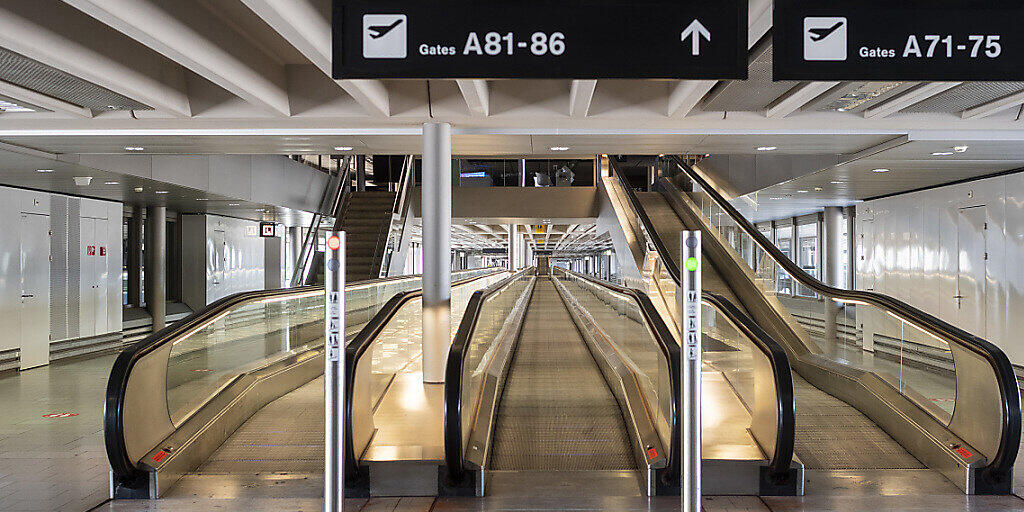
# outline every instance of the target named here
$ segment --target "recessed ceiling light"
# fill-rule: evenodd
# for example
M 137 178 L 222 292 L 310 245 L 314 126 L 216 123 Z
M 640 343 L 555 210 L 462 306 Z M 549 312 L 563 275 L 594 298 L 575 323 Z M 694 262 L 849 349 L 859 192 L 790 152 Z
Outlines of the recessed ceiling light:
M 969 148 L 969 147 L 965 145 L 960 145 L 962 146 L 956 146 L 953 148 L 956 153 L 965 153 Z
M 195 200 L 200 201 L 207 201 L 210 199 L 206 198 L 198 198 Z
M 157 194 L 168 194 L 169 192 L 170 191 L 162 190 L 158 190 L 154 192 Z
M 103 183 L 106 185 L 117 185 L 120 183 L 117 181 L 108 181 Z
M 837 181 L 832 181 L 829 183 L 834 184 L 842 184 L 846 183 L 843 181 L 839 181 L 835 180 Z
M 817 191 L 823 191 L 823 188 L 821 187 L 814 187 L 814 190 Z
M 571 148 L 564 146 L 553 146 L 549 148 L 552 151 L 567 151 Z
M 757 151 L 773 151 L 779 149 L 775 146 L 759 146 L 761 147 L 757 147 Z
M 949 156 L 954 154 L 953 152 L 945 151 L 942 152 L 934 152 L 933 151 L 932 156 Z
M 135 146 L 126 146 L 125 145 L 124 150 L 129 151 L 144 151 L 145 147 Z
M 335 151 L 351 151 L 355 148 L 352 147 L 344 146 L 333 147 Z
M 872 172 L 879 173 L 885 173 L 890 172 L 890 169 L 886 168 L 875 168 L 877 169 L 873 169 Z
M 55 171 L 52 169 L 37 169 L 36 172 L 43 173 L 52 173 Z
M 142 187 L 135 187 L 134 190 L 136 192 L 143 192 L 144 188 Z
M 799 190 L 796 192 L 801 193 L 808 193 L 808 190 Z
M 229 203 L 228 206 L 238 206 L 241 204 L 237 203 Z

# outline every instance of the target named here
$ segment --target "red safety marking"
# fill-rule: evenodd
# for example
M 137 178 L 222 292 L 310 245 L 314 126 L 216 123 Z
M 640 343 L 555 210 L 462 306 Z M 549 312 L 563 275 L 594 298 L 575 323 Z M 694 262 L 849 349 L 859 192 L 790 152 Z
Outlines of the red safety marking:
M 94 256 L 95 254 L 95 246 L 90 246 L 92 245 L 88 246 L 87 245 L 87 250 L 86 252 L 88 256 Z
M 335 250 L 339 249 L 340 245 L 340 238 L 336 235 L 331 235 L 327 241 L 327 245 L 331 250 Z
M 41 417 L 48 418 L 66 418 L 80 415 L 77 413 L 52 413 L 50 414 L 46 414 Z
M 159 450 L 152 458 L 153 461 L 159 462 L 165 458 L 168 454 L 169 453 L 163 450 Z
M 99 253 L 100 256 L 105 256 L 106 254 L 106 248 L 102 246 L 99 249 L 100 252 Z
M 971 452 L 966 449 L 962 447 L 961 447 L 956 450 L 956 451 L 959 455 L 966 459 L 970 458 L 974 455 Z
M 647 453 L 649 458 L 653 459 L 658 457 L 658 453 L 656 449 L 656 448 L 651 447 L 653 448 L 648 448 Z

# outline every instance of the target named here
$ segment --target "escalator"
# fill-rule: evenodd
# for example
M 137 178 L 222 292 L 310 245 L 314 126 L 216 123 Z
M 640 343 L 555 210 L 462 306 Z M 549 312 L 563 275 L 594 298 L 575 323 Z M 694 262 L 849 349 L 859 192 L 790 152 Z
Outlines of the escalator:
M 681 447 L 679 437 L 679 344 L 645 293 L 556 267 L 550 276 L 522 272 L 473 295 L 449 354 L 445 393 L 445 469 L 441 493 L 483 496 L 500 495 L 517 487 L 537 487 L 569 495 L 640 496 L 679 494 Z M 710 296 L 707 306 L 722 316 L 720 368 L 706 368 L 719 377 L 709 384 L 708 405 L 716 410 L 704 424 L 704 489 L 709 494 L 793 495 L 801 493 L 802 471 L 791 455 L 794 423 L 792 381 L 784 350 L 720 296 Z
M 632 251 L 643 276 L 631 285 L 648 289 L 664 316 L 675 323 L 674 291 L 679 279 L 679 242 L 681 230 L 703 231 L 703 287 L 737 305 L 785 348 L 794 369 L 797 420 L 795 453 L 808 469 L 832 470 L 933 469 L 970 494 L 1009 494 L 1020 435 L 1020 403 L 1016 381 L 1005 354 L 991 344 L 896 299 L 871 292 L 844 290 L 827 286 L 800 269 L 750 224 L 702 175 L 680 159 L 672 159 L 681 173 L 674 179 L 659 178 L 655 192 L 634 192 L 619 169 L 611 162 L 612 177 L 605 177 L 602 186 L 616 206 L 617 223 L 644 246 Z M 828 334 L 843 330 L 845 337 L 809 335 L 794 317 L 787 294 L 775 292 L 779 284 L 794 281 L 818 295 Z M 937 373 L 902 356 L 922 347 L 944 355 L 951 371 Z M 899 357 L 858 357 L 864 335 L 883 339 L 899 348 Z
M 229 296 L 150 336 L 120 354 L 110 372 L 104 410 L 104 440 L 112 471 L 112 490 L 115 498 L 158 498 L 178 487 L 178 492 L 194 492 L 195 480 L 213 476 L 230 477 L 234 483 L 251 488 L 253 477 L 278 484 L 323 471 L 323 383 L 324 287 L 311 287 L 249 292 Z M 421 293 L 419 275 L 350 283 L 345 288 L 346 364 L 351 367 L 346 400 L 358 417 L 353 423 L 350 413 L 347 445 L 365 448 L 345 463 L 358 470 L 366 445 L 351 436 L 373 429 L 375 411 L 395 401 L 394 394 L 417 368 L 421 346 L 409 328 Z M 453 273 L 453 315 L 459 315 L 472 292 L 506 276 L 505 270 L 488 268 Z M 348 475 L 357 479 L 360 471 Z

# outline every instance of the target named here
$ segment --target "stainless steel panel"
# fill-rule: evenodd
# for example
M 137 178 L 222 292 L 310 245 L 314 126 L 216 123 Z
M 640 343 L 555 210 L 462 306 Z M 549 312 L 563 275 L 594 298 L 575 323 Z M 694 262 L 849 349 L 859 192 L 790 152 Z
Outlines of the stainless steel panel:
M 68 333 L 68 338 L 77 338 L 81 336 L 81 311 L 78 306 L 81 302 L 82 295 L 80 285 L 82 273 L 81 226 L 79 221 L 81 210 L 81 198 L 69 198 L 68 203 Z
M 51 200 L 50 221 L 51 238 L 50 291 L 50 341 L 56 341 L 68 339 L 68 198 L 61 196 L 56 196 Z
M 907 90 L 918 82 L 844 82 L 805 105 L 801 110 L 808 111 L 822 111 L 861 112 L 872 106 L 895 96 Z
M 958 113 L 971 108 L 1024 90 L 1024 82 L 970 82 L 951 89 L 906 108 L 902 112 L 943 112 Z
M 758 111 L 765 110 L 768 105 L 791 89 L 799 83 L 795 81 L 772 81 L 772 62 L 773 48 L 769 38 L 750 51 L 750 58 L 748 79 L 722 82 L 709 92 L 700 107 L 704 111 Z
M 152 110 L 152 108 L 136 101 L 97 85 L 4 48 L 0 48 L 0 79 L 63 101 L 98 111 L 117 110 Z

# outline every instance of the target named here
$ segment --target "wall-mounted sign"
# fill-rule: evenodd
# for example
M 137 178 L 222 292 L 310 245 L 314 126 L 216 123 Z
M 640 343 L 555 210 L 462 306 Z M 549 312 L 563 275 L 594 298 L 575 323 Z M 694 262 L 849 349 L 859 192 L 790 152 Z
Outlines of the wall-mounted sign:
M 747 1 L 734 0 L 707 1 L 701 0 L 569 0 L 561 2 L 543 2 L 536 0 L 510 0 L 499 2 L 480 2 L 441 0 L 432 2 L 335 0 L 333 18 L 333 77 L 339 79 L 408 78 L 667 78 L 745 79 L 747 75 Z
M 916 0 L 906 1 L 878 0 L 776 0 L 774 6 L 773 51 L 775 80 L 902 80 L 976 81 L 1024 80 L 1024 38 L 1019 27 L 1019 20 L 1024 19 L 1024 3 L 1019 0 Z
M 95 256 L 96 252 L 95 246 L 89 245 L 91 246 L 87 246 L 86 251 L 86 255 L 89 256 Z
M 259 226 L 260 230 L 260 237 L 276 237 L 276 223 L 274 222 L 261 221 Z

